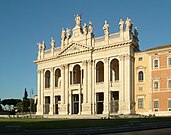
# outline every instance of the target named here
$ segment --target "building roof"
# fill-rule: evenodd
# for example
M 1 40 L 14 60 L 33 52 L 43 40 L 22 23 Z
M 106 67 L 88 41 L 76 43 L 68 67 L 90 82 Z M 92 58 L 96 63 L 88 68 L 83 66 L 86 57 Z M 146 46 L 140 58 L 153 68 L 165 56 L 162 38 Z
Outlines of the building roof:
M 151 51 L 155 50 L 164 49 L 170 47 L 171 47 L 171 44 L 167 44 L 169 45 L 165 45 L 159 46 L 145 50 L 146 51 Z

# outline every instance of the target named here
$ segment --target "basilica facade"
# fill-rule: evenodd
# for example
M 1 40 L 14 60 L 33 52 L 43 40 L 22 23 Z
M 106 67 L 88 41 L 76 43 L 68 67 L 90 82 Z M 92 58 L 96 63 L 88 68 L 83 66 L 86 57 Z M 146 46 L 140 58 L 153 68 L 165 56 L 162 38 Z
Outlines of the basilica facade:
M 104 22 L 103 30 L 104 34 L 103 36 L 95 38 L 93 31 L 93 23 L 85 24 L 82 27 L 81 18 L 78 14 L 75 18 L 75 26 L 72 30 L 67 28 L 66 30 L 62 29 L 61 34 L 61 42 L 60 47 L 56 47 L 55 39 L 51 38 L 51 48 L 46 50 L 44 42 L 38 44 L 39 47 L 37 60 L 34 61 L 38 67 L 37 78 L 38 94 L 37 115 L 41 115 L 45 114 L 52 115 L 77 115 L 88 115 L 103 114 L 107 115 L 112 114 L 128 114 L 135 113 L 134 84 L 134 53 L 139 51 L 138 38 L 138 33 L 136 27 L 132 33 L 132 22 L 129 17 L 125 21 L 121 19 L 119 22 L 119 31 L 116 33 L 109 33 L 109 25 L 107 21 Z

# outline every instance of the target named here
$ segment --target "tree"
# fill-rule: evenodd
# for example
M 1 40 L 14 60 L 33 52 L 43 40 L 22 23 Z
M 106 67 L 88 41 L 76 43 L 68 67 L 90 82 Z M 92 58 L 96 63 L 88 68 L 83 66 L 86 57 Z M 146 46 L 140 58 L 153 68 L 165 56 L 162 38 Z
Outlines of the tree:
M 23 112 L 23 102 L 21 101 L 22 102 L 18 102 L 16 105 L 16 107 L 19 112 Z
M 26 89 L 27 88 L 25 88 L 23 100 L 26 99 L 28 99 L 28 93 Z
M 1 104 L 0 105 L 0 111 L 3 111 Z
M 5 99 L 1 101 L 1 104 L 5 106 L 6 105 L 11 105 L 16 106 L 17 103 L 22 101 L 19 99 Z
M 28 99 L 23 99 L 23 112 L 29 112 L 30 102 L 30 100 Z

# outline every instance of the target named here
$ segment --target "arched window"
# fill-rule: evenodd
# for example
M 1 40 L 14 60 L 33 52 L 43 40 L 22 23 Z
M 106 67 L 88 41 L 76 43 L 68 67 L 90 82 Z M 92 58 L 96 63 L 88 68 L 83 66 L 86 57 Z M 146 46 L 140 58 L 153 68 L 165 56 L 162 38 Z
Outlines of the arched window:
M 50 71 L 48 69 L 45 73 L 45 88 L 50 88 Z
M 55 70 L 55 87 L 61 87 L 61 70 L 59 68 Z
M 96 82 L 104 82 L 104 63 L 101 61 L 99 61 L 96 65 Z
M 143 71 L 139 71 L 138 76 L 138 80 L 139 82 L 143 82 L 144 78 L 144 74 Z
M 110 81 L 118 81 L 119 79 L 119 61 L 117 59 L 113 59 L 110 64 Z
M 75 65 L 73 69 L 73 84 L 77 84 L 81 83 L 81 69 L 79 65 Z

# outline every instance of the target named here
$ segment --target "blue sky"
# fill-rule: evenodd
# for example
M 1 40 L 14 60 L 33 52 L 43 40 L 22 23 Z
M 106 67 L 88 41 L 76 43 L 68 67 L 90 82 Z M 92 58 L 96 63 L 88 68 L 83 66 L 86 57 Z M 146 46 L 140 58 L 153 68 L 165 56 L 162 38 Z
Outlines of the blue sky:
M 102 29 L 105 19 L 110 23 L 110 33 L 116 32 L 119 30 L 118 23 L 121 18 L 125 20 L 128 15 L 132 19 L 134 26 L 137 26 L 139 31 L 140 49 L 143 50 L 160 45 L 171 44 L 171 7 L 170 9 L 171 1 L 169 0 L 121 0 L 52 0 L 0 0 L 0 51 L 1 49 L 0 58 L 0 99 L 11 98 L 23 98 L 25 87 L 29 91 L 33 89 L 35 95 L 37 92 L 37 67 L 33 62 L 37 57 L 37 42 L 44 40 L 49 49 L 50 38 L 54 36 L 56 43 L 59 47 L 60 41 L 60 33 L 62 27 L 67 28 L 67 27 L 72 28 L 75 24 L 74 19 L 74 15 L 78 14 L 82 14 L 82 22 L 88 23 L 89 21 L 93 22 L 95 38 L 104 34 Z

